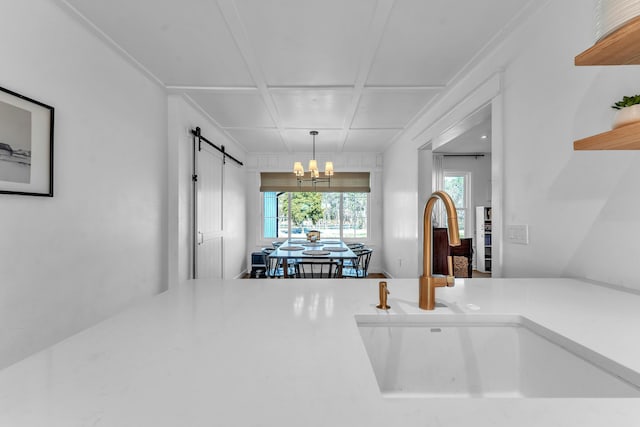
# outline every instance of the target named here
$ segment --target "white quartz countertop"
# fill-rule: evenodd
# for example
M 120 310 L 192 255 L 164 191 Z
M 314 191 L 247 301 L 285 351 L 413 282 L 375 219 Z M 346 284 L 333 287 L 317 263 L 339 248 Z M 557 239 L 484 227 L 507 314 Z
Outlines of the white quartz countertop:
M 447 306 L 428 313 L 417 308 L 417 279 L 388 279 L 390 311 L 377 311 L 379 280 L 206 280 L 188 281 L 177 288 L 153 298 L 1 371 L 0 376 L 0 426 L 14 427 L 99 426 L 120 427 L 209 426 L 537 426 L 640 426 L 640 399 L 515 398 L 389 399 L 381 396 L 354 318 L 357 313 L 389 316 L 404 314 L 424 316 L 452 313 L 497 313 L 520 314 L 640 373 L 640 296 L 572 279 L 457 279 L 455 288 L 437 288 L 437 301 Z

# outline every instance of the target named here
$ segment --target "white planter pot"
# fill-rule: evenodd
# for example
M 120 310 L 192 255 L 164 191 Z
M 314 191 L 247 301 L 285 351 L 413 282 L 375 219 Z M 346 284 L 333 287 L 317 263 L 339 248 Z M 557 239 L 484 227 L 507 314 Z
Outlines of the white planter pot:
M 623 108 L 617 111 L 614 120 L 613 125 L 613 129 L 629 124 L 640 121 L 640 104 L 636 104 L 628 107 Z

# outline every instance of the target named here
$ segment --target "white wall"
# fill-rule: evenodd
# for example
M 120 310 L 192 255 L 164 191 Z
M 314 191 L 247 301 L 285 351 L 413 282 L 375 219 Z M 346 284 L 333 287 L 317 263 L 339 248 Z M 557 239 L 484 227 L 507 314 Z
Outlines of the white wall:
M 224 145 L 226 152 L 244 163 L 246 152 L 216 128 L 210 119 L 185 98 L 177 95 L 169 95 L 169 136 L 170 168 L 169 191 L 170 204 L 169 225 L 172 231 L 169 236 L 177 236 L 169 245 L 170 261 L 170 286 L 175 286 L 181 281 L 191 278 L 192 270 L 192 209 L 193 138 L 190 132 L 197 127 L 201 128 L 202 136 L 218 146 Z M 234 278 L 241 275 L 247 268 L 246 251 L 247 228 L 246 209 L 246 168 L 228 159 L 224 166 L 223 189 L 223 268 L 224 278 Z
M 382 225 L 382 155 L 375 153 L 317 153 L 318 164 L 323 164 L 328 160 L 333 160 L 335 171 L 350 172 L 370 172 L 370 183 L 371 187 L 369 213 L 369 236 L 366 240 L 358 239 L 374 250 L 369 267 L 369 272 L 382 272 L 384 255 Z M 269 153 L 249 153 L 247 160 L 247 205 L 248 211 L 247 252 L 245 256 L 250 266 L 250 252 L 259 250 L 263 247 L 270 246 L 273 239 L 267 240 L 262 239 L 261 220 L 262 216 L 261 195 L 259 191 L 260 183 L 260 172 L 282 172 L 293 171 L 293 162 L 311 158 L 312 153 L 298 153 L 286 155 Z
M 415 277 L 415 274 L 422 274 L 423 270 L 423 254 L 422 250 L 423 246 L 424 226 L 424 209 L 429 198 L 433 191 L 433 182 L 434 178 L 433 171 L 433 154 L 429 146 L 427 148 L 418 150 L 418 187 L 417 207 L 418 238 L 417 242 L 416 253 L 412 258 L 417 258 L 417 265 L 418 271 L 415 273 L 407 272 L 408 277 Z M 390 236 L 393 240 L 393 236 Z
M 383 240 L 385 248 L 384 264 L 385 272 L 392 277 L 400 278 L 407 277 L 418 277 L 418 269 L 421 264 L 421 253 L 419 249 L 418 231 L 420 228 L 418 218 L 422 221 L 422 217 L 419 212 L 418 199 L 418 185 L 419 179 L 418 168 L 419 156 L 414 147 L 406 137 L 384 152 L 383 193 Z
M 5 366 L 105 318 L 134 302 L 166 289 L 167 274 L 166 193 L 167 154 L 166 145 L 166 97 L 163 90 L 124 60 L 52 1 L 34 0 L 27 2 L 2 2 L 0 8 L 0 57 L 2 61 L 1 86 L 53 106 L 55 110 L 54 198 L 0 195 L 0 325 L 0 368 Z
M 608 107 L 622 95 L 638 91 L 638 67 L 574 67 L 573 56 L 593 44 L 593 2 L 573 0 L 556 3 L 550 2 L 519 36 L 530 41 L 525 55 L 520 55 L 509 67 L 505 76 L 505 138 L 508 147 L 505 153 L 506 174 L 512 179 L 505 180 L 505 224 L 529 224 L 531 245 L 505 245 L 505 273 L 512 276 L 551 275 L 579 276 L 640 289 L 640 283 L 635 266 L 638 258 L 634 243 L 640 236 L 640 222 L 637 215 L 640 203 L 636 197 L 639 166 L 637 153 L 573 152 L 572 140 L 609 130 L 613 111 Z M 535 78 L 543 83 L 533 88 L 525 82 Z M 572 24 L 567 28 L 564 17 L 572 15 Z M 536 38 L 527 37 L 535 27 Z M 530 101 L 523 104 L 522 98 Z
M 441 117 L 496 72 L 503 70 L 502 98 L 504 110 L 504 224 L 528 224 L 530 228 L 530 245 L 504 244 L 504 276 L 577 276 L 640 289 L 636 266 L 637 252 L 634 244 L 640 237 L 640 199 L 635 197 L 640 176 L 639 155 L 635 152 L 573 152 L 573 140 L 608 130 L 612 116 L 611 104 L 623 95 L 638 93 L 638 67 L 574 67 L 572 58 L 593 43 L 594 0 L 566 0 L 558 2 L 546 2 L 503 43 L 460 80 L 418 121 L 412 132 L 397 144 L 416 145 L 412 137 Z M 392 153 L 385 153 L 385 166 Z M 409 215 L 399 213 L 407 222 Z M 393 183 L 384 185 L 392 189 Z

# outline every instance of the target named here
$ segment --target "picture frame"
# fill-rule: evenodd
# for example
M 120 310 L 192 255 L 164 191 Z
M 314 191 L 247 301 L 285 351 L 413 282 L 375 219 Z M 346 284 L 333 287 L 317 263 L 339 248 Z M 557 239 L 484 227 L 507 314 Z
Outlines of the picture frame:
M 7 194 L 37 196 L 53 197 L 54 108 L 45 104 L 2 87 L 0 87 L 0 194 Z

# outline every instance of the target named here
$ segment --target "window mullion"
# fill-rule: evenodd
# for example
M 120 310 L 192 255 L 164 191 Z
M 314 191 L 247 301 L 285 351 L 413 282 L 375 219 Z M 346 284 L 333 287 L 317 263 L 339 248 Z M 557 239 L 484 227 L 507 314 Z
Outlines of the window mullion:
M 340 240 L 344 241 L 343 228 L 343 212 L 344 202 L 343 204 L 344 193 L 342 192 L 340 193 L 339 206 L 339 228 Z
M 292 226 L 292 219 L 291 215 L 292 205 L 292 193 L 288 191 L 288 196 L 287 200 L 288 206 L 287 213 L 288 219 L 287 217 L 288 225 L 288 240 L 292 239 L 291 238 Z

